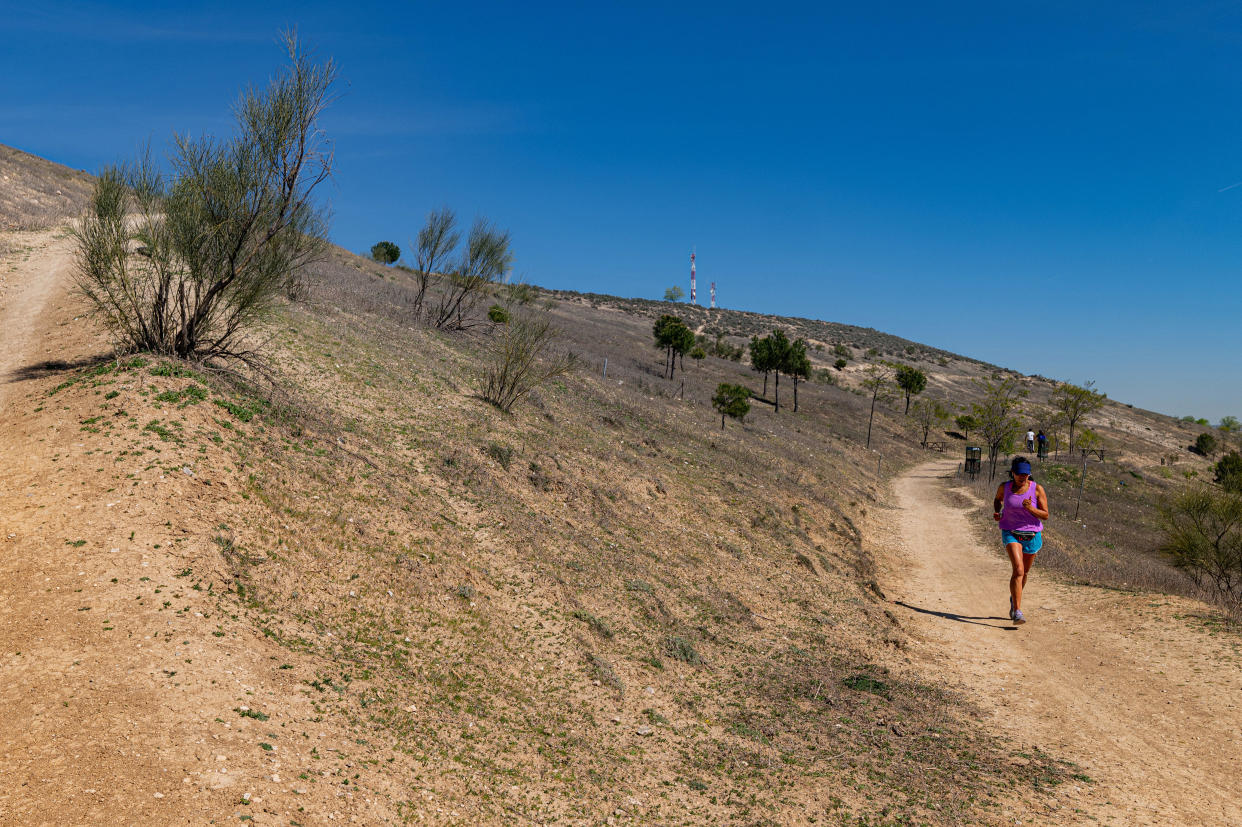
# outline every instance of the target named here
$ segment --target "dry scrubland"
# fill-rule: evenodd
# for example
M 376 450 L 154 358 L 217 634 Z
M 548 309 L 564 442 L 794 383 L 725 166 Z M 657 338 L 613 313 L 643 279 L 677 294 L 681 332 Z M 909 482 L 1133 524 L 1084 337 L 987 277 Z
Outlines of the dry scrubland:
M 805 386 L 799 414 L 763 409 L 723 432 L 706 400 L 720 379 L 751 379 L 742 366 L 711 358 L 687 369 L 685 386 L 660 379 L 647 319 L 537 299 L 533 312 L 550 312 L 587 357 L 584 369 L 506 416 L 472 395 L 488 333 L 449 336 L 410 327 L 399 310 L 405 275 L 339 252 L 316 272 L 310 305 L 289 307 L 274 327 L 277 393 L 255 393 L 179 366 L 140 357 L 70 369 L 57 362 L 27 369 L 8 411 L 47 455 L 47 477 L 26 479 L 30 490 L 103 510 L 113 498 L 140 490 L 144 504 L 106 526 L 58 524 L 76 566 L 100 566 L 98 635 L 142 634 L 131 613 L 172 620 L 197 666 L 173 661 L 132 678 L 187 715 L 209 680 L 224 683 L 228 657 L 267 665 L 262 689 L 237 690 L 226 716 L 211 710 L 194 724 L 234 742 L 251 738 L 255 777 L 219 792 L 194 770 L 187 784 L 235 803 L 242 788 L 265 801 L 243 813 L 315 821 L 331 810 L 370 820 L 627 822 L 836 823 L 858 817 L 872 821 L 996 822 L 1002 809 L 1030 807 L 1075 770 L 1023 744 L 1005 743 L 978 730 L 973 709 L 908 663 L 905 638 L 874 583 L 872 547 L 858 529 L 885 499 L 872 454 L 859 449 L 865 401 L 837 386 Z M 877 430 L 889 467 L 919 459 L 898 415 L 884 413 Z M 106 570 L 112 545 L 158 572 Z M 283 762 L 281 783 L 266 782 L 267 744 Z M 608 352 L 609 380 L 596 376 L 591 354 Z M 317 748 L 316 729 L 338 734 L 331 751 Z
M 0 232 L 20 230 L 38 230 L 54 226 L 78 214 L 88 199 L 93 185 L 93 177 L 87 173 L 74 170 L 0 144 Z
M 99 586 L 81 599 L 71 579 L 56 580 L 55 624 L 77 624 L 101 641 L 162 640 L 164 657 L 116 673 L 115 691 L 156 696 L 168 712 L 161 729 L 241 752 L 227 781 L 187 768 L 183 797 L 215 815 L 228 806 L 260 823 L 320 823 L 330 814 L 372 822 L 503 823 L 1000 823 L 1005 813 L 1039 811 L 1049 789 L 1082 774 L 1071 764 L 979 728 L 978 711 L 907 657 L 908 640 L 874 579 L 888 552 L 863 532 L 888 506 L 891 475 L 923 459 L 914 430 L 891 402 L 878 413 L 873 452 L 862 449 L 869 403 L 854 387 L 871 359 L 900 359 L 929 373 L 928 394 L 962 405 L 973 398 L 973 380 L 1002 370 L 863 328 L 677 306 L 691 326 L 739 344 L 778 325 L 809 339 L 816 368 L 828 368 L 839 344 L 851 350 L 847 369 L 799 388 L 800 412 L 755 405 L 744 427 L 721 421 L 707 402 L 719 381 L 763 384 L 746 366 L 711 356 L 664 381 L 650 325 L 670 304 L 538 291 L 522 312 L 549 313 L 584 366 L 505 415 L 474 396 L 492 331 L 446 335 L 411 324 L 409 276 L 337 250 L 314 271 L 309 303 L 285 307 L 270 328 L 275 390 L 144 357 L 103 360 L 107 345 L 80 320 L 63 322 L 84 362 L 28 364 L 10 395 L 4 426 L 32 446 L 25 466 L 7 478 L 24 509 Z M 1201 429 L 1112 402 L 1089 422 L 1109 446 L 1108 462 L 1091 464 L 1080 523 L 1063 511 L 1077 485 L 1073 466 L 1053 465 L 1038 472 L 1054 502 L 1049 561 L 1079 579 L 1100 584 L 1185 589 L 1154 556 L 1152 498 L 1208 468 L 1185 449 Z M 69 677 L 62 711 L 49 702 L 30 713 L 33 728 L 50 713 L 90 731 Z M 0 266 L 6 273 L 49 238 L 26 233 Z M 1046 401 L 1053 384 L 1028 377 L 1032 406 Z M 9 612 L 47 598 L 9 595 Z M 77 661 L 43 665 L 72 677 Z

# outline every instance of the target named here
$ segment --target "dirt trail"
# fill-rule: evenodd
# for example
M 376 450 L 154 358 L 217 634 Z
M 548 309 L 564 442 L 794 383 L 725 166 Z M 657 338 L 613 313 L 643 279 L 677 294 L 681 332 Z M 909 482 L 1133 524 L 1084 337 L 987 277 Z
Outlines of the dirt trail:
M 1190 601 L 1158 595 L 1125 593 L 1064 584 L 1035 567 L 1022 602 L 1029 623 L 1017 628 L 1007 618 L 1009 565 L 1000 548 L 982 545 L 968 515 L 968 492 L 954 492 L 952 460 L 921 465 L 895 482 L 898 509 L 885 527 L 892 547 L 901 550 L 902 567 L 890 577 L 889 595 L 918 639 L 916 657 L 954 682 L 986 712 L 991 724 L 1014 739 L 1016 751 L 1031 745 L 1076 763 L 1092 783 L 1074 781 L 1059 788 L 1049 811 L 1038 815 L 1041 822 L 1139 824 L 1242 824 L 1238 769 L 1242 753 L 1242 673 L 1237 635 L 1214 636 L 1199 617 L 1204 608 Z
M 238 605 L 190 579 L 222 583 L 218 553 L 206 552 L 210 529 L 229 514 L 230 481 L 221 471 L 213 481 L 171 473 L 159 463 L 121 465 L 121 444 L 84 434 L 83 420 L 103 414 L 125 422 L 120 404 L 137 403 L 148 375 L 140 371 L 114 381 L 117 410 L 102 408 L 104 389 L 50 394 L 65 379 L 79 374 L 66 367 L 91 362 L 107 352 L 107 343 L 71 292 L 72 241 L 51 232 L 20 235 L 4 262 L 4 290 L 0 297 L 0 709 L 0 825 L 201 823 L 245 817 L 256 824 L 342 820 L 376 824 L 385 810 L 372 799 L 321 782 L 320 755 L 342 755 L 348 733 L 319 717 L 303 689 L 318 663 L 291 655 L 237 618 Z
M 54 298 L 63 304 L 69 287 L 72 252 L 67 239 L 51 240 L 44 234 L 25 233 L 14 246 L 20 249 L 28 244 L 38 250 L 37 254 L 23 266 L 17 266 L 5 281 L 5 292 L 0 295 L 0 411 L 3 409 L 17 369 L 34 361 L 41 361 L 53 358 L 50 353 L 41 357 L 37 353 L 40 331 L 48 322 L 44 310 Z

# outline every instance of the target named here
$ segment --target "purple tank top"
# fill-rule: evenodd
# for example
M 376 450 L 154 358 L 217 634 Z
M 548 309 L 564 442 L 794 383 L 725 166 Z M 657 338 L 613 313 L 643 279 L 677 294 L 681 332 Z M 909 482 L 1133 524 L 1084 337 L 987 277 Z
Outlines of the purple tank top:
M 1022 502 L 1027 499 L 1031 499 L 1033 506 L 1038 507 L 1038 502 L 1036 494 L 1036 483 L 1032 480 L 1028 480 L 1026 491 L 1020 494 L 1013 493 L 1013 481 L 1004 483 L 1004 496 L 1002 516 L 999 522 L 1000 529 L 1004 531 L 1042 531 L 1042 521 L 1027 512 L 1022 506 Z

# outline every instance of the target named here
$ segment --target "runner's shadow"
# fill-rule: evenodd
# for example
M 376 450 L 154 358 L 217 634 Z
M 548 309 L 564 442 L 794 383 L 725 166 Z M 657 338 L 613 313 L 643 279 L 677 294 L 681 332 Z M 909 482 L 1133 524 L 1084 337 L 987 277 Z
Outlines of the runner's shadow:
M 982 622 L 980 621 L 1005 621 L 1006 618 L 989 616 L 985 617 L 965 616 L 958 614 L 927 609 L 912 605 L 897 599 L 896 604 L 917 612 L 959 622 L 999 629 L 1006 631 L 1016 631 L 1016 627 L 1010 620 L 1010 625 L 1004 625 Z

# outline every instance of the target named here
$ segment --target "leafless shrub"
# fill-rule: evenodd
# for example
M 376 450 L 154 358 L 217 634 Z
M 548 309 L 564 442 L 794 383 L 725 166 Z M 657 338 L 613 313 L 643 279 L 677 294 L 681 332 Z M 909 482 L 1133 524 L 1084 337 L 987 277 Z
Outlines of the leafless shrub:
M 518 314 L 500 333 L 490 348 L 481 385 L 481 396 L 504 412 L 509 412 L 516 402 L 541 385 L 572 370 L 579 362 L 575 354 L 568 352 L 552 355 L 550 351 L 559 333 L 548 319 Z

